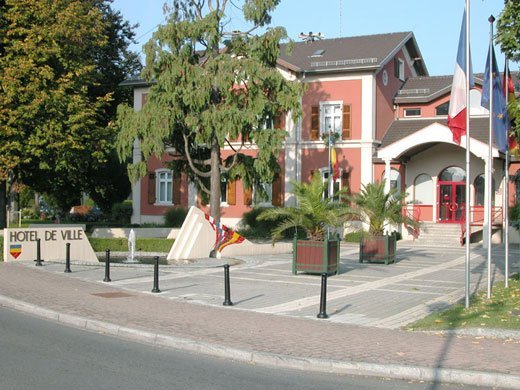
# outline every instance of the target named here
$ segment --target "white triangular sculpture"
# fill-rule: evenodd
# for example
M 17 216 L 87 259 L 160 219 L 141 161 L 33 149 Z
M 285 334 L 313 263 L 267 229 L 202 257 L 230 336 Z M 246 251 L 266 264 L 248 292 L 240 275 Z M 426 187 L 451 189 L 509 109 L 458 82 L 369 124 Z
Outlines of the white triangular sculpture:
M 275 247 L 270 244 L 254 244 L 235 233 L 230 235 L 231 239 L 223 240 L 218 233 L 219 227 L 212 223 L 213 219 L 196 207 L 192 206 L 189 211 L 170 251 L 167 257 L 167 261 L 174 261 L 187 259 L 208 258 L 213 250 L 213 257 L 220 257 L 220 255 L 227 257 L 239 255 L 251 255 L 290 252 L 291 248 L 290 244 L 279 244 Z M 221 225 L 220 230 L 230 230 L 226 227 Z

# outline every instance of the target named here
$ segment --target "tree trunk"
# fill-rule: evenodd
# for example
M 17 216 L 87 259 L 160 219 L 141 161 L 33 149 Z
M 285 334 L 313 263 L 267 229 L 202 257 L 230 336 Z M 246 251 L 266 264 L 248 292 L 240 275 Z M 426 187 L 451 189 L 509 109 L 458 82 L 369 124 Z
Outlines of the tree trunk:
M 5 180 L 1 181 L 0 182 L 0 229 L 6 228 L 7 215 L 6 210 L 7 201 L 6 182 Z
M 210 214 L 216 222 L 220 222 L 220 205 L 221 201 L 220 172 L 220 148 L 218 144 L 215 139 L 212 145 L 211 150 L 211 166 L 210 189 Z

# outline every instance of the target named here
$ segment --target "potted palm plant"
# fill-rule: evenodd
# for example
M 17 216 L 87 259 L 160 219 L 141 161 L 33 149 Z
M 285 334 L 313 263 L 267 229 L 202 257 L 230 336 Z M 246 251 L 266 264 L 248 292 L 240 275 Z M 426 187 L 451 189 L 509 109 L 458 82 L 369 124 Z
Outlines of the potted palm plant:
M 314 175 L 309 183 L 302 183 L 292 182 L 293 188 L 292 192 L 295 196 L 297 201 L 297 207 L 270 208 L 265 210 L 260 214 L 259 219 L 264 220 L 276 220 L 281 222 L 273 228 L 272 233 L 273 242 L 283 237 L 283 233 L 291 229 L 301 229 L 305 235 L 305 239 L 298 239 L 296 233 L 293 242 L 293 275 L 300 271 L 311 273 L 320 273 L 336 274 L 339 269 L 339 235 L 331 233 L 336 229 L 342 227 L 344 223 L 352 214 L 350 207 L 345 203 L 323 197 L 325 185 L 323 182 L 322 177 L 319 173 Z M 339 197 L 346 192 L 346 187 L 337 193 L 334 197 Z
M 417 228 L 419 222 L 414 219 L 403 212 L 403 203 L 405 194 L 393 189 L 385 194 L 385 184 L 383 180 L 382 182 L 371 183 L 363 186 L 361 191 L 352 198 L 352 201 L 358 217 L 368 229 L 367 234 L 362 235 L 360 242 L 360 248 L 359 261 L 363 262 L 364 260 L 377 262 L 392 263 L 395 261 L 397 234 L 385 234 L 389 229 L 390 226 L 394 226 L 403 223 L 410 227 Z

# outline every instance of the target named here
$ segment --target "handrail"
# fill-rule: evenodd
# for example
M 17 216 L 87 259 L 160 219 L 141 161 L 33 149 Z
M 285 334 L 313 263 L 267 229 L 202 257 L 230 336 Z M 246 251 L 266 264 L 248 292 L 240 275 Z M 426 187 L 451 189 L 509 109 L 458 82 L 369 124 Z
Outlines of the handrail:
M 402 211 L 404 217 L 405 215 L 404 225 L 408 232 L 416 239 L 420 236 L 420 217 L 421 211 L 420 207 L 415 207 L 415 204 L 410 204 L 403 206 Z M 416 222 L 415 226 L 411 226 L 407 224 L 408 218 Z
M 470 226 L 484 226 L 484 206 L 470 206 Z M 503 222 L 503 208 L 500 206 L 492 206 L 491 211 L 492 215 L 491 216 L 492 226 L 501 226 Z M 463 208 L 463 210 L 461 220 L 460 218 L 461 233 L 460 242 L 463 246 L 466 233 L 466 214 Z M 482 213 L 482 216 L 476 216 L 477 212 Z

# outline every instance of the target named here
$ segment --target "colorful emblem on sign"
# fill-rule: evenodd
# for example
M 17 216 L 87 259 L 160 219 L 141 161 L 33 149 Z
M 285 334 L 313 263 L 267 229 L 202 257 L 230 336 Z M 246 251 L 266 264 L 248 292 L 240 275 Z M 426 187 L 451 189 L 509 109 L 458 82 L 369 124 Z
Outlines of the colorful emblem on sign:
M 10 253 L 13 258 L 16 259 L 21 255 L 22 249 L 22 245 L 20 244 L 16 244 L 14 245 L 10 245 Z
M 239 234 L 226 226 L 220 223 L 216 223 L 212 217 L 205 213 L 205 217 L 208 221 L 215 232 L 216 236 L 214 247 L 210 254 L 210 257 L 215 257 L 219 258 L 222 251 L 225 247 L 232 244 L 236 244 L 240 243 L 244 241 L 244 237 Z

